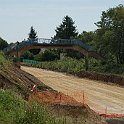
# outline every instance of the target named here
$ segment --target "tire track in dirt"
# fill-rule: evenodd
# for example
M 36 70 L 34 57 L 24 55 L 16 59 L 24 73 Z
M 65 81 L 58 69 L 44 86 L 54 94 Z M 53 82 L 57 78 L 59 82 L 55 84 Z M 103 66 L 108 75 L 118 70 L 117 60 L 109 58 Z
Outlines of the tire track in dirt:
M 124 88 L 115 86 L 109 85 L 95 81 L 90 80 L 86 79 L 82 79 L 77 77 L 72 76 L 68 76 L 65 74 L 56 72 L 48 71 L 36 68 L 28 67 L 22 67 L 22 71 L 23 70 L 33 75 L 47 85 L 60 92 L 67 94 L 75 99 L 80 102 L 83 102 L 83 90 L 85 93 L 85 101 L 91 108 L 97 112 L 102 113 L 104 113 L 107 106 L 107 112 L 110 113 L 117 113 L 124 114 Z

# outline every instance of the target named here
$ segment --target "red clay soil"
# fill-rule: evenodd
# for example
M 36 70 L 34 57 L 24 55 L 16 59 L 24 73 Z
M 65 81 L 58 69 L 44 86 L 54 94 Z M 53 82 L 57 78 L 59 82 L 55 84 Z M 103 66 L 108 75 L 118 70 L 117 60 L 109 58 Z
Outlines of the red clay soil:
M 31 95 L 30 94 L 29 100 L 32 99 L 32 98 L 37 100 L 38 102 L 48 104 L 52 104 L 53 106 L 53 104 L 68 105 L 79 106 L 83 106 L 83 104 L 78 102 L 74 99 L 71 97 L 59 92 L 53 91 L 44 91 L 40 92 L 36 92 Z
M 47 91 L 38 92 L 32 93 L 29 97 L 29 101 L 32 100 L 32 99 L 37 101 L 42 104 L 48 105 L 50 112 L 52 115 L 56 115 L 57 117 L 62 119 L 63 117 L 67 119 L 66 120 L 67 124 L 82 124 L 80 123 L 87 124 L 107 124 L 105 118 L 101 117 L 96 113 L 90 109 L 87 105 L 83 105 L 83 104 L 78 102 L 74 99 L 71 97 L 67 95 L 64 95 L 63 93 L 51 90 L 49 90 Z

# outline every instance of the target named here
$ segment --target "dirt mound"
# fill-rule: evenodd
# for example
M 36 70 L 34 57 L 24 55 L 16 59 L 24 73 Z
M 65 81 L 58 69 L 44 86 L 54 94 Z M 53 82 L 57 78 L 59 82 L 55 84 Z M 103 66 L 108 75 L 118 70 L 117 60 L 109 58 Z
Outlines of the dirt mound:
M 86 105 L 82 105 L 84 104 L 78 102 L 74 99 L 71 97 L 60 92 L 54 91 L 44 91 L 42 92 L 36 92 L 32 94 L 29 98 L 29 101 L 33 99 L 33 100 L 37 100 L 39 103 L 47 105 L 52 115 L 56 115 L 59 118 L 64 118 L 67 124 L 98 124 L 106 124 L 106 123 L 103 117 L 101 117 L 93 111 Z
M 69 105 L 67 104 L 77 106 L 82 106 L 83 104 L 78 102 L 74 99 L 71 97 L 59 92 L 55 91 L 51 91 L 53 90 L 49 91 L 36 92 L 31 95 L 29 99 L 34 98 L 38 100 L 39 102 L 49 104 L 54 104 L 65 105 Z
M 65 117 L 67 124 L 107 124 L 105 120 L 105 118 L 99 116 L 95 113 L 87 106 L 82 106 L 66 105 L 55 105 L 53 106 L 52 106 L 50 110 L 51 110 L 52 114 L 56 114 L 57 116 L 63 118 L 61 117 Z

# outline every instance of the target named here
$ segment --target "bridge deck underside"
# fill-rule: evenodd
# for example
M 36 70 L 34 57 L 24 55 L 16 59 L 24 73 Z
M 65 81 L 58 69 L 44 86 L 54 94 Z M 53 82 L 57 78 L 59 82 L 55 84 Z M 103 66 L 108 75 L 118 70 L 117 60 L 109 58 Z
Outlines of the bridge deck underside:
M 41 44 L 33 43 L 35 44 L 31 44 L 21 48 L 21 49 L 11 51 L 11 54 L 16 54 L 18 50 L 18 54 L 20 55 L 23 54 L 24 51 L 32 49 L 44 48 L 48 49 L 53 48 L 59 49 L 57 48 L 62 49 L 70 49 L 78 51 L 84 55 L 84 56 L 88 57 L 92 57 L 103 60 L 103 59 L 100 55 L 93 51 L 88 51 L 84 48 L 81 47 L 77 45 L 74 45 L 70 44 L 72 45 L 68 44 Z

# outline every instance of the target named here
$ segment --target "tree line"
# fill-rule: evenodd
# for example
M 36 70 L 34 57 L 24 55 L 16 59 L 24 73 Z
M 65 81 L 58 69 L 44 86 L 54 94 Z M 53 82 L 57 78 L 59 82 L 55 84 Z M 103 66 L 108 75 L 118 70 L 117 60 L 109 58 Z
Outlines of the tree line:
M 108 10 L 102 12 L 101 18 L 100 21 L 96 22 L 95 24 L 97 27 L 98 28 L 94 31 L 88 31 L 90 32 L 84 31 L 80 34 L 78 33 L 77 28 L 75 25 L 75 23 L 72 18 L 68 16 L 68 15 L 63 18 L 62 22 L 55 30 L 56 34 L 51 38 L 58 39 L 79 39 L 88 44 L 96 48 L 97 52 L 103 56 L 111 63 L 124 64 L 124 7 L 123 5 L 119 5 L 113 8 L 109 8 Z M 26 58 L 26 56 L 33 59 L 41 60 L 45 61 L 46 60 L 50 60 L 59 59 L 58 55 L 62 52 L 66 53 L 66 55 L 70 57 L 74 57 L 78 59 L 82 58 L 82 55 L 79 53 L 75 51 L 65 50 L 53 50 L 53 49 L 45 51 L 44 53 L 39 53 L 40 49 L 38 50 L 31 50 L 26 53 L 24 53 L 23 57 Z M 37 33 L 33 27 L 31 27 L 28 39 L 30 40 L 38 38 Z M 0 41 L 0 49 L 2 49 L 7 45 L 3 46 L 1 44 L 1 38 Z

